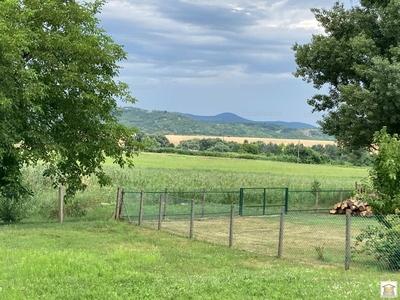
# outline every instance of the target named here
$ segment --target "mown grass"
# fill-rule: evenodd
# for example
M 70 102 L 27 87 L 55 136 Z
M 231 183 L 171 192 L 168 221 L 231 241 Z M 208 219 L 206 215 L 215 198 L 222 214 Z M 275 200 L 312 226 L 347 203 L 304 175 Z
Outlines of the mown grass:
M 400 274 L 357 269 L 345 272 L 340 268 L 300 263 L 244 252 L 240 250 L 175 236 L 167 233 L 113 221 L 87 221 L 71 219 L 62 225 L 51 222 L 27 222 L 16 225 L 0 225 L 0 250 L 2 254 L 0 258 L 0 299 L 216 299 L 379 299 L 380 280 L 400 280 Z

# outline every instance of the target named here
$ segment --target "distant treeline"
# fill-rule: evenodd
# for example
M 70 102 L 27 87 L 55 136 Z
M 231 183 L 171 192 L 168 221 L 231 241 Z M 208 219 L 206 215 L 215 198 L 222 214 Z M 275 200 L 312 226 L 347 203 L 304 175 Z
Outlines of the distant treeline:
M 267 160 L 311 164 L 324 164 L 370 166 L 372 161 L 372 154 L 365 150 L 361 150 L 350 152 L 346 151 L 335 145 L 323 145 L 319 144 L 308 147 L 301 144 L 283 144 L 267 143 L 260 141 L 249 143 L 246 139 L 243 144 L 232 141 L 225 141 L 219 138 L 198 138 L 182 141 L 176 146 L 169 141 L 167 137 L 161 134 L 153 134 L 147 135 L 143 133 L 138 133 L 137 140 L 144 143 L 146 152 L 169 153 L 173 153 L 189 155 L 210 156 Z

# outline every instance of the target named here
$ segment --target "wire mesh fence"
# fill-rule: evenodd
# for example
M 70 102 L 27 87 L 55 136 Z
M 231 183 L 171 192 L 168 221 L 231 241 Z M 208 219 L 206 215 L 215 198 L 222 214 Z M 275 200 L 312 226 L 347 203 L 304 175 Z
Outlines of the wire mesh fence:
M 174 195 L 165 191 L 149 193 L 131 192 L 125 192 L 122 213 L 123 218 L 149 228 L 158 229 L 186 237 L 191 237 L 209 242 L 238 248 L 250 252 L 272 256 L 279 256 L 289 260 L 301 261 L 308 264 L 316 264 L 342 266 L 356 268 L 370 268 L 380 270 L 391 270 L 400 268 L 400 219 L 395 217 L 366 217 L 339 215 L 334 215 L 318 210 L 284 212 L 281 207 L 281 213 L 264 214 L 262 207 L 231 205 L 206 201 L 202 194 L 194 199 Z M 251 211 L 255 213 L 243 214 Z M 335 196 L 334 202 L 338 201 Z

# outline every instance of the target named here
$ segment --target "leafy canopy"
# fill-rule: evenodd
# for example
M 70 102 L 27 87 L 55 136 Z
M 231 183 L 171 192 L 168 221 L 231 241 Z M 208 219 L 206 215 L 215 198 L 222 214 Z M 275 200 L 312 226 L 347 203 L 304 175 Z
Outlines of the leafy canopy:
M 78 190 L 86 188 L 81 178 L 95 173 L 101 186 L 110 183 L 110 179 L 103 171 L 101 165 L 107 156 L 112 157 L 121 167 L 132 164 L 132 158 L 141 145 L 134 139 L 135 129 L 122 126 L 117 122 L 118 112 L 116 100 L 134 103 L 135 99 L 130 94 L 127 84 L 113 80 L 119 73 L 120 68 L 117 63 L 126 58 L 126 52 L 109 37 L 103 29 L 99 27 L 99 21 L 96 17 L 105 1 L 96 0 L 87 4 L 72 0 L 2 0 L 0 4 L 0 189 L 2 196 L 10 194 L 17 195 L 26 193 L 21 177 L 21 168 L 26 165 L 45 164 L 47 168 L 44 175 L 54 179 L 54 186 L 63 185 L 68 186 L 67 195 L 72 195 Z
M 378 147 L 379 149 L 374 158 L 373 163 L 373 167 L 370 171 L 369 179 L 375 195 L 368 200 L 373 208 L 374 213 L 381 215 L 399 213 L 400 211 L 400 187 L 399 183 L 400 179 L 400 139 L 398 135 L 399 134 L 389 135 L 385 127 L 380 131 L 375 133 L 373 141 Z
M 296 43 L 293 47 L 296 62 L 298 66 L 294 73 L 295 77 L 302 77 L 304 81 L 311 82 L 317 90 L 328 86 L 328 94 L 317 94 L 307 101 L 313 107 L 313 111 L 326 112 L 319 123 L 324 133 L 334 136 L 341 146 L 352 149 L 357 149 L 361 147 L 373 147 L 372 139 L 375 132 L 386 126 L 389 134 L 398 133 L 400 128 L 400 107 L 399 103 L 400 87 L 400 23 L 400 1 L 395 0 L 377 1 L 366 1 L 360 0 L 360 5 L 346 10 L 343 4 L 335 3 L 332 9 L 312 9 L 316 19 L 325 30 L 325 34 L 313 35 L 310 43 L 302 45 Z

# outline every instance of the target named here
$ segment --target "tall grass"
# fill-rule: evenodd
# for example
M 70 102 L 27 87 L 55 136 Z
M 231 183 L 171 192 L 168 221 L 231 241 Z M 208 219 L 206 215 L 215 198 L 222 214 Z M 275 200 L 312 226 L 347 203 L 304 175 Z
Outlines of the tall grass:
M 85 178 L 85 183 L 89 186 L 84 193 L 77 193 L 75 201 L 88 204 L 89 207 L 99 205 L 103 203 L 114 203 L 116 195 L 116 187 L 121 187 L 128 191 L 163 191 L 166 187 L 173 196 L 198 199 L 200 194 L 198 193 L 204 189 L 208 191 L 238 191 L 243 187 L 289 187 L 290 189 L 309 190 L 314 181 L 318 180 L 321 184 L 321 189 L 329 190 L 352 189 L 355 181 L 361 182 L 367 175 L 368 168 L 330 166 L 326 165 L 308 165 L 277 162 L 207 157 L 195 157 L 180 155 L 143 153 L 135 159 L 135 167 L 122 169 L 108 161 L 104 168 L 111 177 L 114 185 L 100 188 L 94 177 Z M 44 215 L 48 215 L 48 211 L 56 208 L 57 198 L 57 191 L 52 185 L 51 181 L 42 177 L 43 167 L 38 166 L 25 169 L 24 173 L 30 189 L 35 193 L 30 206 L 36 212 L 45 211 Z M 225 203 L 235 203 L 237 198 L 234 194 L 228 193 L 216 196 L 216 202 Z M 279 202 L 276 197 L 270 201 Z M 307 193 L 307 197 L 312 197 L 312 193 Z M 212 197 L 208 196 L 208 201 L 212 201 Z M 194 190 L 195 194 L 186 193 Z

